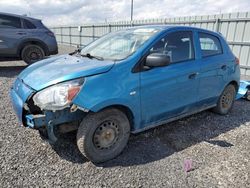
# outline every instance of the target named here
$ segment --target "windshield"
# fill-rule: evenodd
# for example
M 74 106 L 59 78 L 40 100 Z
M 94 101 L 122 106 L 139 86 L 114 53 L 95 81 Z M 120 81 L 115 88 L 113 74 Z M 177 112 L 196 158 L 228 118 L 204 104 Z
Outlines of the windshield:
M 95 41 L 84 48 L 82 49 L 81 54 L 82 55 L 90 54 L 92 56 L 99 57 L 104 59 L 113 60 L 121 60 L 126 58 L 132 54 L 139 48 L 151 37 L 160 30 L 153 28 L 138 28 L 136 29 L 132 29 L 120 31 L 113 33 L 107 35 Z

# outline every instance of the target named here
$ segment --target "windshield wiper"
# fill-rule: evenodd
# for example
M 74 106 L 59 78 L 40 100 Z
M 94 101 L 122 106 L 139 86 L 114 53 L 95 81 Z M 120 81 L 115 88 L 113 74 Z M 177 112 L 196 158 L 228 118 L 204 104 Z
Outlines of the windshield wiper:
M 80 53 L 81 49 L 79 48 L 76 49 L 76 50 L 68 54 L 71 55 L 72 55 Z
M 81 54 L 82 57 L 86 57 L 90 59 L 94 59 L 92 58 L 102 61 L 105 59 L 103 57 L 95 56 L 94 56 L 89 53 L 85 54 Z

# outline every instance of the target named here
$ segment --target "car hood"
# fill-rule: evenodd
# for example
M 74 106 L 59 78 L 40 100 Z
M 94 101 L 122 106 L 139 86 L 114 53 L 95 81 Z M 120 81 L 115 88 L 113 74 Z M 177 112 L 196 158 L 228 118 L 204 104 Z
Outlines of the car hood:
M 40 61 L 31 65 L 22 71 L 18 77 L 20 79 L 27 85 L 34 89 L 34 90 L 38 91 L 47 87 L 54 84 L 65 81 L 82 77 L 103 73 L 109 71 L 112 67 L 114 65 L 114 61 L 101 61 L 93 59 L 86 58 L 68 55 L 60 55 L 62 56 L 57 56 Z

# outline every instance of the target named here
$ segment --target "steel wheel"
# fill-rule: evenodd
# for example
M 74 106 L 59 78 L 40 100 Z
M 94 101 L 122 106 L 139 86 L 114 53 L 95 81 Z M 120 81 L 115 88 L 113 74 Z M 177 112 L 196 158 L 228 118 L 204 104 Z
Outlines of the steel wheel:
M 119 110 L 114 108 L 110 108 L 96 113 L 91 113 L 86 116 L 82 121 L 79 127 L 77 134 L 77 144 L 80 151 L 84 156 L 93 162 L 98 163 L 106 161 L 112 159 L 121 153 L 125 147 L 128 141 L 130 133 L 130 125 L 129 121 L 127 117 L 123 112 Z
M 110 120 L 104 122 L 100 125 L 97 128 L 95 132 L 93 137 L 94 139 L 94 141 L 93 141 L 96 148 L 101 150 L 106 149 L 108 149 L 115 145 L 116 141 L 117 142 L 119 135 L 119 129 L 117 124 L 118 123 L 112 120 Z
M 220 96 L 218 102 L 217 101 L 217 106 L 213 109 L 214 111 L 215 112 L 219 114 L 224 115 L 226 114 L 231 110 L 234 103 L 235 98 L 236 94 L 236 90 L 235 86 L 230 84 L 231 85 L 226 86 L 226 87 Z
M 221 101 L 222 108 L 226 109 L 230 108 L 234 100 L 234 92 L 233 92 L 230 90 L 225 90 L 225 91 L 222 96 Z

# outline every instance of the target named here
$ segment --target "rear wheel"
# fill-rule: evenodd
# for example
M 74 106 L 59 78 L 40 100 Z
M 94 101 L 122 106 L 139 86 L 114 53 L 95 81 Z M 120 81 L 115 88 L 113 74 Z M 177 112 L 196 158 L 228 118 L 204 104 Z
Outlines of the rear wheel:
M 226 114 L 231 110 L 234 103 L 236 94 L 236 90 L 235 86 L 230 84 L 231 85 L 226 86 L 226 87 L 219 98 L 218 103 L 217 101 L 217 105 L 213 110 L 213 111 L 219 114 L 224 115 Z
M 112 159 L 121 153 L 125 147 L 128 141 L 130 133 L 130 125 L 129 121 L 127 117 L 124 113 L 117 109 L 107 109 L 97 113 L 93 113 L 86 116 L 81 123 L 77 133 L 77 144 L 80 151 L 84 156 L 94 163 L 98 163 L 106 161 Z
M 21 57 L 26 63 L 31 64 L 35 62 L 44 58 L 45 54 L 44 50 L 39 46 L 38 45 L 28 44 L 30 45 L 26 45 L 23 49 L 21 53 Z

